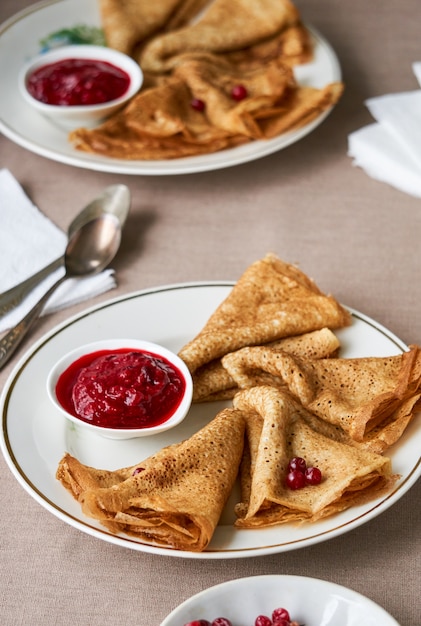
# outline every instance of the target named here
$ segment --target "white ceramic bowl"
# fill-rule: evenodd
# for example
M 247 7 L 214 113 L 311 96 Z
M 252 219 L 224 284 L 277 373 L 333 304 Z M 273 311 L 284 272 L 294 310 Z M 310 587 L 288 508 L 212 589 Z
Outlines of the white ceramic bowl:
M 74 129 L 78 127 L 93 127 L 115 112 L 131 99 L 141 88 L 143 81 L 143 72 L 137 63 L 128 56 L 120 52 L 104 46 L 86 45 L 70 45 L 51 50 L 36 56 L 22 67 L 18 79 L 20 92 L 25 101 L 33 108 L 54 123 L 68 130 Z M 129 75 L 130 83 L 126 92 L 117 99 L 97 105 L 52 105 L 41 102 L 32 96 L 27 89 L 27 81 L 30 74 L 41 67 L 59 61 L 70 58 L 81 58 L 89 60 L 105 61 L 121 69 Z
M 51 401 L 56 408 L 65 418 L 81 427 L 111 439 L 128 439 L 153 435 L 172 428 L 180 424 L 187 415 L 192 402 L 193 384 L 191 375 L 185 363 L 174 353 L 160 345 L 145 341 L 129 339 L 111 339 L 96 342 L 81 346 L 63 356 L 52 368 L 47 378 L 47 392 Z M 185 381 L 185 389 L 181 401 L 172 414 L 165 422 L 155 426 L 145 426 L 141 428 L 114 428 L 99 426 L 85 421 L 68 412 L 59 401 L 56 391 L 57 383 L 61 375 L 76 361 L 86 355 L 104 350 L 112 351 L 126 348 L 133 349 L 133 351 L 145 351 L 164 358 L 178 369 Z
M 398 622 L 381 607 L 361 594 L 339 585 L 318 579 L 297 576 L 277 575 L 264 575 L 233 580 L 212 587 L 197 594 L 184 602 L 170 613 L 160 626 L 182 626 L 194 620 L 207 620 L 211 622 L 218 617 L 224 617 L 230 620 L 233 626 L 252 626 L 258 615 L 271 616 L 273 610 L 282 607 L 289 611 L 291 620 L 295 620 L 306 626 L 354 626 L 358 624 L 366 626 L 399 626 Z

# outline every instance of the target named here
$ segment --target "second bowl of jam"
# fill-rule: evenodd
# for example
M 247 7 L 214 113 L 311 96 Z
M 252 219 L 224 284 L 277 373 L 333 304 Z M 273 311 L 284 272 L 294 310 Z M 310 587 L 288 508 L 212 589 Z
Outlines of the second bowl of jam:
M 114 113 L 131 99 L 141 88 L 143 81 L 143 74 L 141 68 L 133 59 L 118 51 L 104 46 L 84 45 L 70 45 L 51 50 L 36 56 L 23 67 L 19 76 L 20 91 L 24 99 L 30 106 L 53 122 L 69 130 L 82 126 L 89 127 L 96 125 Z

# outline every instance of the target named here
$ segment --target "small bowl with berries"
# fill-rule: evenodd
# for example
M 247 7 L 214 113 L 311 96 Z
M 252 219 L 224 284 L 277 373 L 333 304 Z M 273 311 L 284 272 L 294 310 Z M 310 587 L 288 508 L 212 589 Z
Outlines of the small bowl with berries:
M 179 425 L 184 420 L 191 406 L 193 389 L 192 377 L 185 363 L 174 353 L 163 346 L 147 341 L 128 339 L 110 339 L 83 345 L 62 356 L 50 371 L 47 380 L 47 393 L 53 405 L 61 415 L 74 424 L 111 439 L 128 439 L 154 435 Z
M 104 46 L 75 44 L 49 50 L 34 57 L 22 67 L 18 79 L 20 93 L 27 104 L 54 123 L 68 130 L 80 127 L 93 127 L 117 111 L 131 99 L 140 89 L 143 83 L 143 73 L 139 65 L 130 57 L 116 50 Z
M 160 626 L 318 626 L 322 624 L 326 626 L 351 626 L 358 624 L 389 626 L 399 626 L 395 619 L 381 607 L 366 597 L 348 588 L 323 580 L 301 576 L 277 575 L 262 575 L 231 580 L 206 589 L 186 600 L 171 612 L 162 622 Z

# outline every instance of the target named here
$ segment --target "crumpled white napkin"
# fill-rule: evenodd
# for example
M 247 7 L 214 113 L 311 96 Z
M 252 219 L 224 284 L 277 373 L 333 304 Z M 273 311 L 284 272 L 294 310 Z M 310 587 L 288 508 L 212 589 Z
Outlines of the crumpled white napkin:
M 421 197 L 421 88 L 413 91 L 386 95 L 368 99 L 365 103 L 376 122 L 350 134 L 348 138 L 348 153 L 353 159 L 354 165 L 361 167 L 374 179 L 390 184 L 400 190 L 417 197 Z M 412 63 L 412 68 L 421 87 L 421 62 Z
M 3 168 L 0 172 L 0 294 L 17 284 L 64 254 L 68 236 L 52 222 L 33 204 L 9 170 Z M 100 294 L 116 286 L 114 270 L 108 269 L 99 274 L 81 279 L 70 279 L 61 284 L 45 306 L 43 314 L 50 313 Z M 17 308 L 0 318 L 0 333 L 17 324 L 48 288 L 64 274 L 64 268 L 59 268 L 28 295 Z

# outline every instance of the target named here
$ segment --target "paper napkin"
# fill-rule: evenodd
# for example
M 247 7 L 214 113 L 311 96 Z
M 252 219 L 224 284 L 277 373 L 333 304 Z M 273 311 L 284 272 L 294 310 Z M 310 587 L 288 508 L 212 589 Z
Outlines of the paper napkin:
M 416 62 L 412 64 L 412 68 L 415 75 L 419 84 L 421 85 L 421 62 Z
M 64 254 L 68 237 L 33 204 L 8 169 L 1 169 L 0 174 L 0 294 L 33 274 Z M 45 307 L 43 314 L 50 313 L 100 294 L 116 286 L 114 270 L 108 269 L 99 274 L 81 279 L 69 279 L 60 285 Z M 0 333 L 18 323 L 29 310 L 47 290 L 55 282 L 64 274 L 64 268 L 60 268 L 39 285 L 18 307 L 0 318 Z
M 365 103 L 376 122 L 350 134 L 348 138 L 348 153 L 353 159 L 353 163 L 363 169 L 373 178 L 391 185 L 416 197 L 421 197 L 421 88 L 413 91 L 386 95 L 368 99 Z M 415 76 L 421 86 L 421 61 L 412 65 Z

